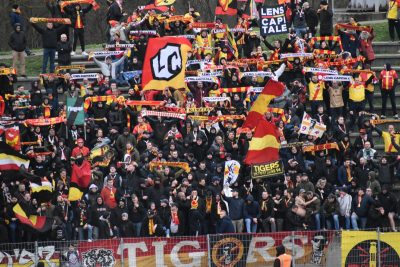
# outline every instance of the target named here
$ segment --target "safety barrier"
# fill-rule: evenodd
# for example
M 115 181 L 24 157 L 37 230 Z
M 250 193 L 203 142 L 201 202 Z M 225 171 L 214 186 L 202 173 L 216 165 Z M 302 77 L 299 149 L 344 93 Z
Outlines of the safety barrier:
M 181 267 L 210 266 L 216 267 L 251 266 L 273 266 L 277 246 L 282 245 L 293 258 L 292 266 L 304 267 L 319 266 L 335 267 L 340 266 L 352 267 L 365 266 L 383 267 L 400 265 L 400 233 L 384 232 L 376 231 L 304 231 L 250 234 L 231 234 L 199 236 L 143 238 L 128 238 L 88 241 L 72 241 L 17 243 L 0 244 L 0 267 L 23 266 L 35 266 L 39 262 L 43 262 L 47 266 L 55 267 L 62 266 L 74 267 L 81 266 L 88 267 L 139 266 L 152 267 L 177 266 Z

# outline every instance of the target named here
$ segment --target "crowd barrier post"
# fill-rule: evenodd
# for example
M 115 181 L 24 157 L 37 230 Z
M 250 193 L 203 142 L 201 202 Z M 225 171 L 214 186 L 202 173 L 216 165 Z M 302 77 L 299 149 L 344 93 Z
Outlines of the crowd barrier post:
M 295 244 L 294 231 L 292 231 L 291 234 L 292 250 L 293 254 L 295 250 Z M 296 265 L 295 257 L 292 257 L 292 267 L 295 267 Z
M 377 231 L 377 252 L 378 258 L 377 256 L 378 267 L 381 267 L 381 259 L 380 254 L 381 256 L 381 250 L 380 235 L 380 228 L 378 227 L 376 231 Z
M 211 259 L 210 244 L 210 236 L 211 235 L 207 234 L 207 256 L 208 266 L 211 266 Z
M 34 249 L 35 253 L 33 254 L 35 254 L 34 259 L 36 265 L 39 261 L 38 248 L 38 241 L 35 241 L 34 244 Z
M 125 267 L 124 260 L 125 256 L 124 258 L 124 254 L 122 250 L 121 265 L 123 267 Z M 124 248 L 124 240 L 122 237 L 120 240 L 120 248 Z

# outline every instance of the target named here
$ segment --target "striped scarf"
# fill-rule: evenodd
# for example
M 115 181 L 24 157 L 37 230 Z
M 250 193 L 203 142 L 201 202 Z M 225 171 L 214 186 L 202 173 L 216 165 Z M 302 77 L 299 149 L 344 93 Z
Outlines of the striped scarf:
M 339 150 L 337 143 L 333 142 L 335 143 L 329 143 L 317 145 L 311 146 L 304 146 L 303 148 L 303 152 L 313 152 L 325 150 L 334 149 Z
M 57 124 L 66 122 L 64 117 L 52 117 L 54 118 L 36 119 L 28 119 L 24 121 L 24 123 L 30 126 L 45 126 Z
M 16 75 L 16 69 L 12 68 L 0 68 L 0 75 Z
M 190 24 L 190 28 L 206 28 L 211 29 L 216 27 L 217 23 L 207 22 L 209 23 L 198 22 L 194 22 Z
M 245 86 L 243 87 L 238 87 L 226 88 L 222 88 L 215 90 L 210 91 L 210 95 L 220 95 L 224 93 L 241 93 L 246 92 L 252 88 L 251 86 Z
M 30 20 L 33 23 L 51 23 L 62 24 L 69 25 L 71 24 L 71 20 L 68 18 L 47 18 L 31 17 Z
M 108 102 L 105 104 L 111 104 L 114 100 L 116 97 L 112 95 L 110 96 L 101 96 L 87 97 L 84 102 L 84 109 L 86 113 L 89 108 L 90 108 L 92 103 L 101 102 Z
M 198 108 L 194 107 L 195 108 L 187 108 L 186 111 L 187 114 L 194 113 L 198 113 L 209 112 L 213 110 L 215 108 L 211 107 L 202 107 Z
M 243 120 L 246 118 L 245 115 L 231 115 L 213 116 L 194 116 L 190 115 L 189 118 L 196 121 L 212 121 L 217 122 L 221 121 L 234 120 Z
M 190 168 L 188 163 L 186 162 L 162 162 L 158 161 L 160 162 L 150 162 L 149 167 L 150 171 L 152 171 L 157 167 L 164 167 L 164 166 L 180 168 L 184 170 L 186 173 L 190 172 Z
M 96 1 L 94 0 L 72 0 L 70 1 L 62 1 L 60 4 L 61 13 L 62 12 L 64 12 L 64 8 L 69 5 L 82 4 L 88 4 L 92 5 L 94 10 L 100 9 L 98 8 L 100 7 Z
M 310 44 L 311 48 L 315 43 L 315 42 L 320 41 L 331 41 L 338 42 L 341 50 L 343 51 L 342 41 L 341 40 L 340 36 L 322 36 L 324 37 L 318 36 L 320 37 L 312 37 L 310 40 Z
M 186 118 L 186 114 L 177 113 L 167 112 L 163 112 L 148 110 L 143 110 L 141 113 L 141 114 L 143 117 L 147 116 L 151 116 L 164 117 L 175 118 L 183 120 L 187 119 Z
M 400 121 L 399 119 L 395 120 L 397 119 L 377 119 L 375 120 L 370 120 L 370 123 L 374 125 L 380 124 L 391 123 L 399 123 Z
M 69 65 L 67 66 L 56 66 L 55 71 L 56 75 L 57 74 L 62 70 L 79 70 L 83 72 L 86 70 L 85 66 L 83 65 Z
M 354 25 L 342 23 L 338 23 L 335 25 L 335 29 L 337 30 L 341 28 L 348 30 L 363 31 L 372 32 L 373 30 L 374 29 L 370 26 L 366 26 Z

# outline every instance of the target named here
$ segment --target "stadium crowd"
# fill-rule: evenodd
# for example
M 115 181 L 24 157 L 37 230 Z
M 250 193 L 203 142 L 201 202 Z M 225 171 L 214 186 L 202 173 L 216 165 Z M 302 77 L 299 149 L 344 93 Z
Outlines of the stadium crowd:
M 398 154 L 400 135 L 390 123 L 386 123 L 386 101 L 391 99 L 393 120 L 398 120 L 395 98 L 398 74 L 387 63 L 379 74 L 370 70 L 375 58 L 372 41 L 375 34 L 372 27 L 359 25 L 354 19 L 334 26 L 332 12 L 324 0 L 316 11 L 306 2 L 285 5 L 290 29 L 283 40 L 263 37 L 256 31 L 258 21 L 239 9 L 236 26 L 229 33 L 219 17 L 211 24 L 201 20 L 201 14 L 192 8 L 178 18 L 172 5 L 162 12 L 140 8 L 126 15 L 124 0 L 108 0 L 106 51 L 120 51 L 99 59 L 85 48 L 85 29 L 93 26 L 86 24 L 85 14 L 95 12 L 95 1 L 90 1 L 64 6 L 62 1 L 48 1 L 47 6 L 53 18 L 70 18 L 70 25 L 47 22 L 44 27 L 32 19 L 24 25 L 18 5 L 14 5 L 10 18 L 15 30 L 8 39 L 17 73 L 7 73 L 8 66 L 1 64 L 0 85 L 5 107 L 1 126 L 18 125 L 22 153 L 30 156 L 29 168 L 11 176 L 3 168 L 1 172 L 0 242 L 22 242 L 38 240 L 90 240 L 120 237 L 175 236 L 241 232 L 248 233 L 319 229 L 360 229 L 387 226 L 395 232 L 398 207 L 391 185 L 400 178 L 400 168 Z M 280 144 L 279 154 L 285 173 L 267 178 L 252 179 L 250 167 L 244 162 L 254 133 L 242 130 L 243 116 L 247 115 L 259 92 L 248 89 L 264 87 L 269 79 L 277 79 L 285 85 L 284 94 L 272 100 L 264 118 L 268 122 L 277 126 Z M 188 81 L 185 88 L 159 88 L 155 90 L 143 90 L 141 77 L 147 48 L 150 39 L 165 36 L 188 36 L 193 48 L 188 52 L 187 77 L 198 71 L 221 72 L 209 80 Z M 30 53 L 24 30 L 31 26 L 42 36 L 43 54 L 42 75 L 28 87 L 18 84 L 19 76 L 25 77 L 25 53 Z M 67 116 L 66 99 L 72 97 L 90 98 L 92 102 L 85 106 L 85 124 L 68 126 L 64 123 L 36 124 L 22 123 L 32 119 L 40 122 Z M 83 55 L 96 63 L 100 69 L 96 79 L 72 80 L 68 67 L 77 53 L 78 40 Z M 51 222 L 51 228 L 44 233 L 20 221 L 13 208 L 17 203 L 27 215 L 45 216 Z M 80 200 L 69 201 L 71 176 L 80 176 L 88 167 L 91 171 L 90 180 Z M 300 134 L 305 112 L 311 117 L 313 123 L 326 125 L 326 130 L 321 136 Z M 227 190 L 225 163 L 231 159 L 241 163 L 237 180 Z M 179 113 L 183 110 L 194 110 L 194 118 L 144 116 L 143 110 Z M 397 1 L 392 1 L 396 6 L 388 15 L 391 38 L 395 39 L 394 30 L 400 27 L 397 19 Z M 325 81 L 322 69 L 349 75 L 353 79 Z M 122 95 L 128 101 L 162 102 L 162 107 L 130 105 L 116 100 Z M 374 90 L 379 87 L 382 95 L 382 112 L 376 116 L 374 106 Z M 374 146 L 373 132 L 378 134 L 384 143 L 384 153 L 378 153 Z M 65 70 L 53 75 L 56 59 L 59 66 L 67 66 Z M 39 190 L 34 190 L 32 181 L 40 177 Z M 207 23 L 207 27 L 195 28 L 193 23 Z M 359 133 L 354 142 L 350 142 L 350 133 Z M 203 98 L 217 96 L 218 101 L 210 102 Z M 315 146 L 335 143 L 335 148 Z M 51 190 L 42 190 L 47 180 Z M 200 114 L 210 119 L 195 120 Z M 282 57 L 291 53 L 300 57 Z M 311 58 L 300 55 L 312 53 Z M 102 160 L 94 160 L 93 153 Z

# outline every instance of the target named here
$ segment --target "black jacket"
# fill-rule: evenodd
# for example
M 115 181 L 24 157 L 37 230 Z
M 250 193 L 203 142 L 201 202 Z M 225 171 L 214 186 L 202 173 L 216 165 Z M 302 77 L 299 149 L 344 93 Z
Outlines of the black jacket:
M 107 20 L 110 21 L 110 20 L 121 21 L 121 20 L 123 17 L 123 12 L 119 6 L 115 1 L 109 8 L 107 15 Z
M 58 64 L 61 65 L 67 66 L 71 64 L 71 57 L 70 52 L 71 54 L 72 48 L 71 44 L 68 40 L 67 42 L 58 42 L 57 44 L 58 60 Z
M 52 49 L 56 49 L 57 45 L 58 35 L 62 33 L 67 26 L 68 25 L 64 25 L 57 28 L 54 28 L 50 29 L 46 27 L 47 28 L 42 28 L 38 26 L 35 24 L 31 23 L 31 24 L 38 33 L 41 34 L 42 38 L 42 46 L 43 48 Z
M 332 35 L 333 27 L 333 14 L 331 10 L 321 10 L 318 14 L 319 19 L 320 23 L 320 35 Z
M 216 231 L 217 234 L 228 233 L 233 233 L 235 232 L 233 224 L 231 219 L 227 216 L 226 216 L 217 222 Z
M 69 15 L 71 22 L 71 27 L 75 28 L 76 21 L 78 16 L 77 14 L 77 10 L 75 8 L 76 5 L 71 5 L 70 7 L 65 9 L 66 13 Z M 82 25 L 84 26 L 86 25 L 85 20 L 85 14 L 89 12 L 92 8 L 94 6 L 90 5 L 89 5 L 84 8 L 81 8 L 79 11 L 81 18 Z
M 18 31 L 14 31 L 10 36 L 9 42 L 8 43 L 10 47 L 13 51 L 20 52 L 24 51 L 26 47 L 27 43 L 26 37 L 24 32 L 22 31 L 16 32 Z
M 318 18 L 317 14 L 315 10 L 311 8 L 309 8 L 304 10 L 305 15 L 305 19 L 308 27 L 310 28 L 314 28 L 318 26 Z

